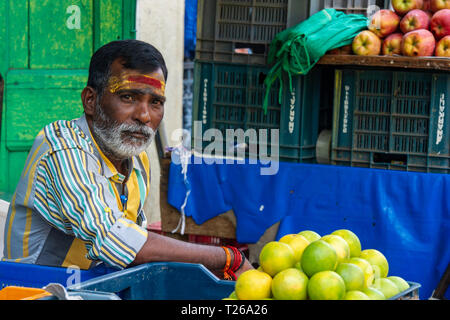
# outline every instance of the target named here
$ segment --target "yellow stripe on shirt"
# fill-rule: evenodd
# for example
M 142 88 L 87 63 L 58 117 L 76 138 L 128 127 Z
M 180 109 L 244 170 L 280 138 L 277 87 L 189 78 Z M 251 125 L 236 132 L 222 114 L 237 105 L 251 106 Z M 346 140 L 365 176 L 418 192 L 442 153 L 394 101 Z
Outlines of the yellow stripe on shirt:
M 127 182 L 128 192 L 129 197 L 128 198 L 126 212 L 126 218 L 134 222 L 138 221 L 137 220 L 137 213 L 139 209 L 140 203 L 140 199 L 139 194 L 140 196 L 139 188 L 138 179 L 135 171 L 133 170 Z
M 13 222 L 16 212 L 16 208 L 15 204 L 16 198 L 16 193 L 14 193 L 14 195 L 10 205 L 12 206 L 11 209 L 11 215 L 9 221 L 7 235 L 7 239 L 6 243 L 7 247 L 7 258 L 10 259 L 11 259 L 11 234 Z
M 23 257 L 28 257 L 29 253 L 29 237 L 31 228 L 32 216 L 32 211 L 29 206 L 29 200 L 32 187 L 35 173 L 37 165 L 45 154 L 42 154 L 36 161 L 31 168 L 30 174 L 29 175 L 27 188 L 26 193 L 24 200 L 24 206 L 27 207 L 26 214 L 26 219 L 25 228 L 23 236 Z
M 88 270 L 93 261 L 86 258 L 87 251 L 85 242 L 78 238 L 74 238 L 74 240 L 72 243 L 62 264 L 62 267 L 69 267 L 75 265 L 84 270 Z
M 32 164 L 33 163 L 36 156 L 40 150 L 40 149 L 46 140 L 47 139 L 43 139 L 42 141 L 36 149 L 31 157 L 25 170 L 24 171 L 23 176 L 26 176 Z M 42 130 L 38 135 L 38 136 L 43 135 L 44 131 Z
M 144 167 L 144 169 L 146 173 L 147 179 L 146 184 L 147 188 L 146 193 L 146 195 L 147 197 L 150 189 L 150 176 L 151 174 L 150 169 L 150 165 L 147 153 L 146 152 L 142 152 L 139 156 Z
M 142 229 L 137 225 L 134 223 L 130 223 L 126 222 L 126 220 L 121 219 L 117 220 L 124 225 L 124 226 L 129 227 L 136 230 L 137 231 L 142 235 L 146 237 L 148 236 L 147 232 Z

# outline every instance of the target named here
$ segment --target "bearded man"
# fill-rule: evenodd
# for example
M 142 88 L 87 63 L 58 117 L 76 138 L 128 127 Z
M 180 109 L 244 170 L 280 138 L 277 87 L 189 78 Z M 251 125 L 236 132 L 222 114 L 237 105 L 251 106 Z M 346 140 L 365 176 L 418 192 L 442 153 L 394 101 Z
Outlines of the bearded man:
M 146 152 L 164 115 L 165 90 L 168 71 L 161 53 L 150 44 L 135 40 L 122 40 L 109 43 L 97 50 L 91 58 L 88 82 L 81 95 L 84 112 L 79 119 L 68 121 L 60 120 L 45 126 L 38 134 L 28 156 L 21 177 L 10 205 L 5 227 L 4 261 L 11 261 L 61 267 L 77 266 L 81 269 L 89 269 L 100 263 L 121 269 L 133 265 L 156 261 L 170 261 L 200 263 L 215 273 L 225 271 L 226 276 L 233 278 L 252 267 L 240 251 L 232 247 L 220 247 L 188 243 L 147 231 L 143 205 L 149 191 L 150 177 L 150 165 Z

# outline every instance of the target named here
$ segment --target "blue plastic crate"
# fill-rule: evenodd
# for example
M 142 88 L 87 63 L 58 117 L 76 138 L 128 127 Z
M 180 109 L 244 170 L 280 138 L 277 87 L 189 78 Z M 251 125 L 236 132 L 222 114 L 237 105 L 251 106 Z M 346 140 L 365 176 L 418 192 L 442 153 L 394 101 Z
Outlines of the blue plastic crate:
M 160 262 L 145 264 L 119 271 L 92 279 L 73 286 L 68 287 L 68 291 L 86 290 L 115 293 L 122 299 L 127 300 L 219 300 L 225 298 L 234 290 L 235 282 L 233 281 L 221 280 L 211 273 L 207 268 L 200 264 L 183 263 L 173 262 L 165 263 Z
M 87 290 L 67 290 L 67 293 L 68 299 L 75 300 L 122 300 L 116 294 L 107 292 L 103 292 Z M 50 295 L 50 296 L 43 297 L 36 300 L 60 300 L 60 298 L 54 295 Z M 61 299 L 64 300 L 66 299 Z
M 114 294 L 125 300 L 220 300 L 230 295 L 235 290 L 235 281 L 220 280 L 201 264 L 182 263 L 174 262 L 160 262 L 145 264 L 98 277 L 67 288 L 69 295 L 77 295 L 77 293 L 89 293 L 87 294 L 80 294 L 85 300 L 110 299 L 107 294 Z M 413 282 L 407 282 L 410 286 L 408 289 L 388 299 L 390 300 L 418 300 L 420 284 Z M 100 296 L 96 297 L 95 292 L 99 292 Z
M 410 287 L 406 290 L 388 299 L 391 300 L 419 300 L 419 289 L 421 286 L 419 283 L 406 281 Z
M 110 299 L 107 294 L 113 294 L 113 298 L 118 297 L 125 300 L 220 300 L 230 295 L 235 288 L 235 281 L 220 280 L 216 277 L 202 265 L 198 264 L 182 263 L 149 263 L 92 279 L 78 285 L 67 288 L 69 295 L 73 296 L 79 294 L 84 300 Z M 389 300 L 418 300 L 420 284 L 413 282 L 407 282 L 410 286 L 408 289 L 388 299 Z M 98 292 L 98 296 L 94 293 Z
M 90 270 L 82 270 L 70 268 L 56 267 L 52 267 L 23 263 L 8 262 L 2 261 L 0 264 L 0 289 L 9 286 L 19 286 L 37 288 L 41 288 L 51 283 L 58 283 L 66 287 L 74 284 L 77 282 L 81 282 L 113 272 L 117 269 L 108 268 L 103 265 L 98 266 Z

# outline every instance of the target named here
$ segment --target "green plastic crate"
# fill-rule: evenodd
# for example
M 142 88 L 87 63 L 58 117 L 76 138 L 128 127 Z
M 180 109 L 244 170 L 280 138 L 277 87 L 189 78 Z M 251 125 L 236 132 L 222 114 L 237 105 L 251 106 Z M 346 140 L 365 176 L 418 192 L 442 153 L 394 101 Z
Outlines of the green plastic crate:
M 450 113 L 449 104 L 450 74 L 440 73 L 345 69 L 335 71 L 335 91 L 331 158 L 332 164 L 365 167 L 423 172 L 450 173 Z
M 196 52 L 195 58 L 200 60 L 222 62 L 265 65 L 267 61 L 267 56 L 270 43 L 277 33 L 297 24 L 307 18 L 309 1 L 287 0 L 198 0 Z M 240 53 L 235 49 L 251 49 L 251 54 Z
M 279 83 L 274 84 L 270 92 L 268 109 L 265 115 L 262 107 L 266 88 L 263 83 L 270 68 L 260 66 L 205 62 L 196 61 L 194 75 L 194 87 L 193 120 L 201 122 L 201 131 L 193 122 L 193 139 L 194 149 L 198 150 L 197 146 L 201 146 L 202 151 L 212 142 L 203 140 L 205 130 L 213 128 L 221 132 L 223 139 L 223 155 L 231 145 L 226 145 L 226 129 L 242 129 L 245 133 L 249 129 L 253 129 L 257 132 L 258 148 L 267 147 L 268 155 L 272 155 L 270 130 L 268 132 L 268 145 L 259 142 L 259 129 L 278 129 L 279 133 L 279 144 L 275 144 L 279 151 L 279 160 L 293 162 L 316 163 L 315 147 L 319 129 L 320 107 L 319 109 L 321 70 L 316 68 L 306 76 L 293 77 L 293 93 L 291 94 L 287 85 L 284 87 L 281 104 L 279 104 Z M 256 157 L 249 149 L 245 156 Z

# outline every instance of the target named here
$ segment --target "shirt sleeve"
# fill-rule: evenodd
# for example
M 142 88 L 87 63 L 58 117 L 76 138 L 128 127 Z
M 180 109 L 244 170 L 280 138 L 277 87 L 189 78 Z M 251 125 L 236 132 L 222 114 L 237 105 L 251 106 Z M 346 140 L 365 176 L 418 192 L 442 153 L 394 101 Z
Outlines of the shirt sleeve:
M 70 234 L 85 241 L 88 253 L 87 258 L 94 260 L 101 260 L 113 267 L 124 268 L 132 262 L 146 241 L 148 234 L 144 228 L 125 218 L 124 213 L 119 210 L 115 198 L 109 190 L 109 182 L 107 178 L 99 173 L 100 163 L 92 156 L 79 148 L 69 148 L 50 153 L 40 164 L 38 169 L 36 185 L 35 209 L 52 225 L 65 233 Z

